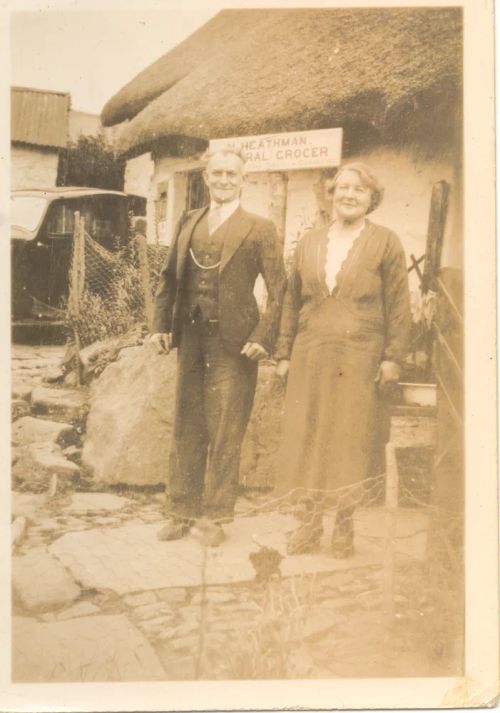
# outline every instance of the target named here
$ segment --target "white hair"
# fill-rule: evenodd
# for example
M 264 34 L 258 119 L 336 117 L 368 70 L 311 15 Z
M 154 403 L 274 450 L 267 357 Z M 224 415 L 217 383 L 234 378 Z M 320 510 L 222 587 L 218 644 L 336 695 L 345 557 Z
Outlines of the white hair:
M 247 155 L 241 144 L 233 143 L 219 148 L 208 148 L 201 157 L 201 162 L 205 170 L 211 157 L 217 154 L 224 154 L 222 155 L 231 154 L 237 156 L 241 161 L 244 167 L 247 160 Z

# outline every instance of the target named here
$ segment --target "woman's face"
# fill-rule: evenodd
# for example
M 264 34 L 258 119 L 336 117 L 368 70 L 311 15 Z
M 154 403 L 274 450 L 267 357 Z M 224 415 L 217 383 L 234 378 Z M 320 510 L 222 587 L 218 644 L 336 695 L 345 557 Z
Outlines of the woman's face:
M 365 185 L 357 171 L 347 169 L 341 171 L 337 179 L 333 197 L 333 209 L 338 218 L 348 223 L 354 222 L 364 216 L 370 207 L 372 198 L 372 191 Z

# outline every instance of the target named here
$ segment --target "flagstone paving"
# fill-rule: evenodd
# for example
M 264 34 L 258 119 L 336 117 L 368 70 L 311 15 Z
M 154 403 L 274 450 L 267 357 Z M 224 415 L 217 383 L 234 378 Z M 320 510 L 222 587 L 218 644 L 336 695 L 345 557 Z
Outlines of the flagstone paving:
M 225 527 L 227 538 L 220 547 L 207 550 L 204 565 L 204 551 L 195 540 L 188 538 L 172 542 L 159 542 L 156 535 L 162 523 L 134 525 L 101 529 L 97 528 L 64 535 L 50 544 L 49 550 L 72 574 L 83 587 L 91 589 L 110 589 L 121 595 L 136 592 L 172 587 L 200 586 L 204 580 L 207 584 L 224 584 L 249 581 L 256 575 L 249 558 L 250 553 L 258 551 L 261 546 L 273 547 L 285 555 L 287 533 L 297 525 L 291 515 L 267 514 L 238 519 Z M 358 531 L 355 556 L 348 559 L 335 559 L 328 552 L 328 538 L 326 534 L 319 553 L 286 557 L 282 562 L 281 571 L 284 576 L 317 572 L 337 571 L 381 563 L 383 558 L 388 535 L 385 512 L 381 510 L 358 513 L 356 520 Z M 425 516 L 406 509 L 398 522 L 399 551 L 413 557 L 423 557 L 425 544 Z M 329 533 L 334 525 L 331 519 L 326 519 L 325 532 Z
M 400 508 L 393 517 L 382 507 L 355 511 L 355 556 L 337 560 L 328 552 L 334 514 L 324 517 L 325 534 L 317 553 L 298 556 L 286 556 L 287 533 L 297 526 L 297 520 L 282 512 L 270 512 L 269 503 L 257 515 L 253 508 L 264 500 L 250 495 L 237 501 L 235 522 L 225 526 L 227 538 L 219 548 L 204 550 L 193 536 L 177 542 L 159 542 L 156 534 L 163 524 L 164 494 L 126 490 L 124 496 L 103 492 L 71 492 L 72 486 L 60 489 L 48 487 L 43 495 L 14 492 L 12 513 L 25 524 L 14 545 L 13 569 L 15 589 L 12 661 L 14 681 L 132 681 L 293 677 L 447 675 L 451 673 L 417 653 L 432 605 L 422 597 L 418 585 L 427 544 L 427 516 L 424 509 Z M 13 371 L 20 398 L 31 399 L 26 383 L 37 384 L 62 355 L 63 347 L 37 349 L 20 347 L 13 350 Z M 14 423 L 14 434 L 23 445 L 28 441 L 59 440 L 79 464 L 78 431 L 64 424 L 25 417 Z M 250 556 L 265 547 L 282 554 L 279 575 L 264 583 L 258 580 Z M 284 671 L 275 667 L 286 652 L 290 653 Z M 404 627 L 396 639 L 387 639 L 394 626 Z M 393 578 L 399 563 L 403 574 Z
M 12 561 L 12 576 L 14 593 L 20 600 L 26 609 L 38 612 L 59 607 L 73 603 L 80 593 L 80 589 L 62 564 L 55 558 L 47 554 L 30 553 L 20 557 L 14 557 Z
M 16 616 L 13 621 L 13 682 L 51 682 L 149 681 L 165 679 L 165 673 L 154 651 L 147 640 L 124 615 L 101 616 L 97 615 L 77 618 L 65 621 L 42 623 Z

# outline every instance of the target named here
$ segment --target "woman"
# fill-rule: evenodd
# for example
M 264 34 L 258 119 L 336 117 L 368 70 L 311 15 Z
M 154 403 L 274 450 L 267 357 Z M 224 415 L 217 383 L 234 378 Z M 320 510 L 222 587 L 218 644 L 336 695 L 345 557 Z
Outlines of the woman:
M 331 544 L 333 554 L 338 557 L 352 556 L 354 536 L 352 516 L 356 502 L 360 499 L 360 484 L 368 475 L 374 437 L 378 393 L 400 378 L 399 365 L 406 354 L 411 322 L 408 283 L 404 253 L 398 237 L 390 230 L 369 221 L 365 216 L 379 206 L 384 190 L 368 167 L 361 163 L 351 163 L 340 168 L 333 183 L 333 220 L 331 224 L 306 233 L 298 244 L 285 298 L 276 352 L 278 377 L 288 377 L 278 493 L 308 492 L 307 507 L 301 513 L 302 524 L 292 535 L 288 545 L 290 555 L 310 551 L 318 545 L 323 531 L 318 502 L 332 504 L 325 491 L 335 491 L 337 512 Z

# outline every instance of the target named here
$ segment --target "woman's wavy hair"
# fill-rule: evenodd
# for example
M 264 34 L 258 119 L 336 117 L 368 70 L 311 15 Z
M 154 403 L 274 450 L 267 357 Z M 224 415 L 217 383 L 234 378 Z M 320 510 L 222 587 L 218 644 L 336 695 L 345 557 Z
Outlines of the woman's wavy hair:
M 343 171 L 348 170 L 355 171 L 359 176 L 361 180 L 371 192 L 371 203 L 367 211 L 367 214 L 373 211 L 379 206 L 383 199 L 384 193 L 384 189 L 379 180 L 372 172 L 370 168 L 365 164 L 361 162 L 352 162 L 340 166 L 332 182 L 332 187 L 331 192 L 333 197 L 339 177 Z

